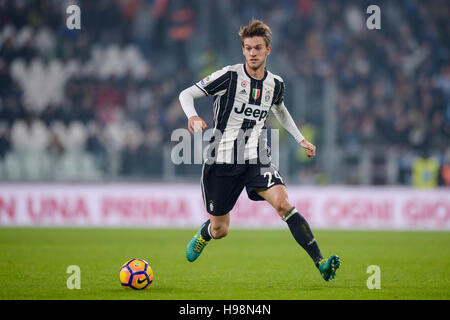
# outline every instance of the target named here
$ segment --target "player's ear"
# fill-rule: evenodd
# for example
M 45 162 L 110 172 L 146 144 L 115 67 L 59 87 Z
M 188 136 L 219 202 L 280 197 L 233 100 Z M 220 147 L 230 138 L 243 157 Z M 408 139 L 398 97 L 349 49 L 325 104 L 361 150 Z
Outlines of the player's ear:
M 271 51 L 272 47 L 269 45 L 267 48 L 267 55 L 269 55 Z

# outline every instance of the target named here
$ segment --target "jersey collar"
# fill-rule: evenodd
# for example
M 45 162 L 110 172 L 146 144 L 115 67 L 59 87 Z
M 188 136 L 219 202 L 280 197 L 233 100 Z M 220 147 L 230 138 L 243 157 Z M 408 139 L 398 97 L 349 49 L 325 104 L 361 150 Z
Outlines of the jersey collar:
M 246 63 L 242 64 L 242 66 L 246 75 L 251 79 L 255 80 L 256 81 L 264 81 L 266 78 L 268 73 L 266 68 L 265 67 L 264 73 L 264 77 L 262 79 L 258 79 L 254 78 L 250 75 L 249 74 L 246 69 L 245 66 L 245 64 Z

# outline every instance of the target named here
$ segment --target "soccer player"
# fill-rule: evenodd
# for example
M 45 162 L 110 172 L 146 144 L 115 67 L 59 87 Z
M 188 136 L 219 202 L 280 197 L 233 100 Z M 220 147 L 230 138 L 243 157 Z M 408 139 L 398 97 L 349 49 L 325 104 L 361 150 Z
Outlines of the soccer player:
M 340 258 L 336 255 L 324 259 L 308 223 L 290 202 L 283 179 L 276 168 L 263 155 L 269 151 L 262 134 L 270 110 L 282 125 L 294 138 L 304 150 L 308 157 L 313 158 L 316 154 L 316 147 L 303 137 L 284 104 L 284 83 L 282 78 L 266 70 L 266 60 L 271 51 L 271 29 L 260 20 L 253 20 L 248 25 L 241 28 L 239 32 L 245 63 L 227 66 L 213 73 L 194 85 L 182 91 L 179 96 L 180 103 L 188 119 L 188 128 L 191 133 L 200 132 L 207 128 L 206 122 L 197 115 L 194 105 L 194 99 L 206 96 L 214 96 L 213 110 L 214 114 L 214 133 L 208 146 L 208 156 L 202 167 L 201 186 L 204 204 L 210 218 L 201 227 L 187 245 L 186 256 L 189 262 L 196 260 L 211 239 L 220 239 L 227 235 L 230 222 L 230 213 L 245 186 L 249 199 L 256 201 L 265 200 L 274 208 L 282 220 L 286 222 L 295 240 L 310 256 L 326 282 L 335 278 L 335 274 L 340 265 Z

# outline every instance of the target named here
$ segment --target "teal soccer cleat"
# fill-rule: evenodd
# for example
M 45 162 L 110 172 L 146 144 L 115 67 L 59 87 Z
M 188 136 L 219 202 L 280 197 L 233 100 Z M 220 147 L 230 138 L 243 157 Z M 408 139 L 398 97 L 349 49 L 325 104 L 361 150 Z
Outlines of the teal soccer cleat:
M 202 237 L 201 232 L 199 230 L 189 242 L 186 249 L 186 257 L 188 261 L 192 262 L 196 260 L 200 255 L 206 245 L 207 245 L 208 241 L 207 241 Z M 203 224 L 200 229 L 200 230 L 203 228 Z
M 329 281 L 335 279 L 336 275 L 336 270 L 340 267 L 341 263 L 339 256 L 335 255 L 332 255 L 328 260 L 324 259 L 322 259 L 319 263 L 319 268 L 318 266 L 321 275 L 324 279 L 325 281 Z

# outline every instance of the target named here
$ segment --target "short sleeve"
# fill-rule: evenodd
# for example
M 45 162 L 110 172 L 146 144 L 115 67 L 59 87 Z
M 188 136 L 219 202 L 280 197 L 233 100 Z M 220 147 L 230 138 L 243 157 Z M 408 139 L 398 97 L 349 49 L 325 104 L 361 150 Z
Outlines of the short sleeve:
M 228 88 L 231 77 L 231 72 L 229 72 L 227 67 L 222 69 L 214 72 L 195 84 L 198 88 L 202 90 L 206 95 L 221 95 L 225 93 Z

